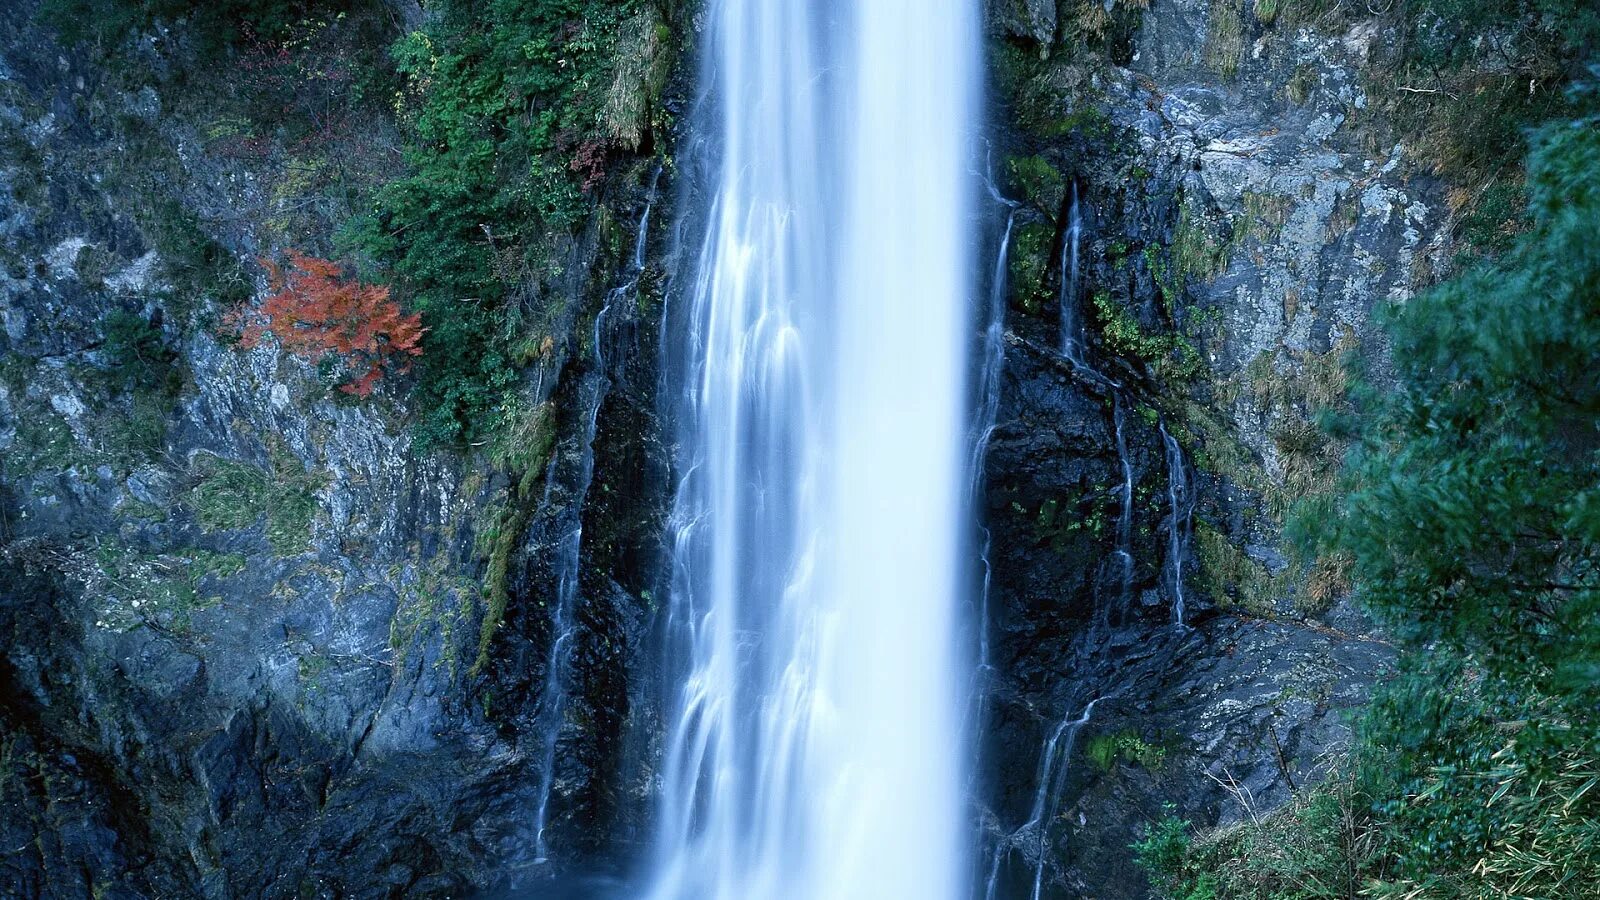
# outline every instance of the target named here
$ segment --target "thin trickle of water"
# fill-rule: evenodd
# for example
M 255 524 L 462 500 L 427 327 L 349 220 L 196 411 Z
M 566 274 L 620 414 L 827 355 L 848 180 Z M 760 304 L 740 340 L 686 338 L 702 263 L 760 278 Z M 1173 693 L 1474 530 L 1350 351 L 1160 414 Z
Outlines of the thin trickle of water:
M 1180 445 L 1168 431 L 1163 420 L 1159 427 L 1164 446 L 1168 475 L 1168 496 L 1170 509 L 1167 525 L 1169 539 L 1167 568 L 1168 580 L 1173 602 L 1173 621 L 1180 626 L 1186 625 L 1186 590 L 1184 580 L 1184 556 L 1191 528 L 1195 498 L 1190 486 L 1187 461 Z
M 1123 476 L 1121 490 L 1121 509 L 1118 521 L 1118 544 L 1115 554 L 1120 570 L 1120 583 L 1119 602 L 1117 610 L 1119 616 L 1127 614 L 1134 575 L 1134 560 L 1132 549 L 1134 502 L 1134 475 L 1125 435 L 1126 402 L 1119 391 L 1113 394 L 1113 416 L 1115 444 Z
M 965 131 L 975 119 L 979 33 L 975 4 L 952 4 L 931 16 L 921 0 L 719 0 L 708 6 L 706 83 L 714 153 L 704 236 L 692 287 L 677 315 L 685 362 L 667 645 L 682 654 L 670 667 L 683 673 L 662 761 L 657 860 L 647 895 L 660 900 L 956 898 L 965 882 L 961 701 L 969 670 L 957 657 L 962 512 L 966 496 L 965 383 L 969 350 L 971 148 Z
M 1098 698 L 1088 703 L 1079 718 L 1063 720 L 1047 740 L 1041 753 L 1039 783 L 1030 819 L 1018 832 L 1025 832 L 1032 828 L 1036 836 L 1034 877 L 1031 896 L 1032 900 L 1039 900 L 1043 883 L 1043 875 L 1048 854 L 1049 823 L 1059 808 L 1061 796 L 1069 772 L 1071 759 L 1079 732 L 1090 719 Z
M 1068 219 L 1062 253 L 1060 279 L 1060 307 L 1063 354 L 1078 367 L 1087 368 L 1082 361 L 1083 341 L 1078 288 L 1080 269 L 1080 247 L 1082 235 L 1082 222 L 1077 181 L 1073 180 L 1070 187 L 1070 199 L 1068 207 Z
M 990 182 L 989 191 L 992 197 L 1009 208 L 991 277 L 977 384 L 977 404 L 969 440 L 972 450 L 967 472 L 968 506 L 978 517 L 977 529 L 979 577 L 976 631 L 978 659 L 971 691 L 970 714 L 964 730 L 969 734 L 980 734 L 985 725 L 992 670 L 990 643 L 990 596 L 992 585 L 992 532 L 982 517 L 987 452 L 997 421 L 1004 356 L 1004 318 L 1007 286 L 1006 277 L 1010 243 L 1017 215 L 1017 205 L 1001 196 Z M 984 842 L 984 830 L 980 826 L 974 846 L 980 853 Z M 977 790 L 975 780 L 968 792 Z
M 1094 708 L 1103 698 L 1097 698 L 1088 703 L 1079 716 L 1062 720 L 1049 734 L 1041 749 L 1037 773 L 1037 786 L 1029 819 L 1007 836 L 996 840 L 990 861 L 983 895 L 985 900 L 997 900 L 1003 862 L 1012 851 L 1019 849 L 1033 861 L 1033 877 L 1030 898 L 1039 900 L 1043 890 L 1045 869 L 1050 854 L 1049 839 L 1050 825 L 1060 808 L 1079 734 L 1090 721 Z
M 550 640 L 546 658 L 546 675 L 539 706 L 539 781 L 535 814 L 535 853 L 537 862 L 546 862 L 549 857 L 547 838 L 548 808 L 553 784 L 556 750 L 564 716 L 570 647 L 576 631 L 573 618 L 579 583 L 582 535 L 582 508 L 593 474 L 593 443 L 604 386 L 599 378 L 589 378 L 581 390 L 584 414 L 584 427 L 579 464 L 572 501 L 562 517 L 562 529 L 556 542 L 554 569 L 557 574 L 556 598 L 551 607 Z M 546 485 L 540 509 L 548 509 L 555 480 L 557 460 L 553 459 L 546 473 Z
M 1000 385 L 1005 353 L 1004 336 L 1008 253 L 1017 213 L 1014 205 L 995 194 L 996 198 L 1012 206 L 1000 242 L 990 284 L 987 318 L 982 347 L 982 361 L 978 376 L 978 403 L 970 442 L 972 450 L 967 473 L 970 509 L 980 509 L 984 487 L 987 452 L 996 424 L 1000 400 Z M 989 602 L 992 574 L 989 553 L 991 546 L 990 530 L 985 523 L 979 530 L 979 561 L 981 568 L 978 637 L 980 678 L 984 678 L 989 668 Z M 984 689 L 980 684 L 978 702 L 981 722 L 982 696 Z
M 1075 179 L 1071 184 L 1067 226 L 1064 237 L 1059 272 L 1059 298 L 1062 354 L 1077 372 L 1092 383 L 1106 390 L 1119 390 L 1121 384 L 1089 364 L 1085 355 L 1086 343 L 1081 315 L 1081 299 L 1079 290 L 1081 245 L 1083 236 L 1083 224 L 1078 185 Z
M 652 180 L 645 208 L 640 220 L 633 255 L 622 284 L 608 293 L 605 303 L 595 319 L 591 336 L 594 365 L 582 377 L 578 393 L 583 425 L 570 502 L 559 512 L 553 567 L 556 577 L 556 596 L 551 608 L 550 641 L 546 656 L 546 674 L 539 701 L 539 779 L 534 820 L 536 862 L 544 863 L 550 858 L 547 837 L 549 803 L 553 787 L 556 750 L 564 720 L 572 642 L 576 636 L 575 609 L 579 589 L 582 546 L 582 517 L 594 470 L 594 441 L 597 433 L 599 412 L 612 383 L 605 354 L 608 317 L 614 305 L 634 296 L 644 269 L 649 219 L 654 201 L 657 173 Z M 545 488 L 535 518 L 542 518 L 550 510 L 560 454 L 552 457 L 545 474 Z
M 1009 847 L 1008 843 L 1003 840 L 997 840 L 995 844 L 991 863 L 985 883 L 984 900 L 996 900 L 997 894 L 998 882 L 1002 864 Z

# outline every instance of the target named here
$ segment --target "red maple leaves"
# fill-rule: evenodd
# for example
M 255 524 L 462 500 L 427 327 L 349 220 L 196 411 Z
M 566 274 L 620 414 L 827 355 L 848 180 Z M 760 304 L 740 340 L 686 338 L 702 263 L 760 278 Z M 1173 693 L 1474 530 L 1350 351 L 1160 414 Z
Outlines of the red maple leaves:
M 262 259 L 270 277 L 269 294 L 257 310 L 242 305 L 224 316 L 224 327 L 236 334 L 242 347 L 253 349 L 270 333 L 288 353 L 315 364 L 331 358 L 337 361 L 345 374 L 339 390 L 360 397 L 368 397 L 387 371 L 405 372 L 412 358 L 422 354 L 421 337 L 428 330 L 422 326 L 420 314 L 404 314 L 386 286 L 365 284 L 347 276 L 339 264 L 290 250 L 287 267 Z

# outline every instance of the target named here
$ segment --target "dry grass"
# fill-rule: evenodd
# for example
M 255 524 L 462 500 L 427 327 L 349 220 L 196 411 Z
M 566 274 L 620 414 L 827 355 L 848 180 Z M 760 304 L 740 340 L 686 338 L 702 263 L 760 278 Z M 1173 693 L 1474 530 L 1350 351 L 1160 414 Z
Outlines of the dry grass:
M 1204 64 L 1226 79 L 1232 79 L 1237 73 L 1242 56 L 1246 34 L 1243 13 L 1243 0 L 1212 0 L 1208 34 L 1202 56 Z
M 663 88 L 669 67 L 667 32 L 654 6 L 646 6 L 622 25 L 618 41 L 618 51 L 613 79 L 601 115 L 602 123 L 609 137 L 628 150 L 635 151 L 640 148 L 650 127 L 655 101 Z

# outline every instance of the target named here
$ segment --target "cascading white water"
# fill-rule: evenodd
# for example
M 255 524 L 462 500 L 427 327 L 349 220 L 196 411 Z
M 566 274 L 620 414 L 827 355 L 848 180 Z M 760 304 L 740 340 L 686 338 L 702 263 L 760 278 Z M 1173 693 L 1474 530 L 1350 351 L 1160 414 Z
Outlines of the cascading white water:
M 1168 493 L 1170 510 L 1168 520 L 1168 555 L 1167 570 L 1170 590 L 1172 594 L 1174 623 L 1180 626 L 1187 626 L 1186 593 L 1184 582 L 1184 555 L 1194 507 L 1194 497 L 1189 485 L 1187 463 L 1181 447 L 1168 431 L 1164 419 L 1158 425 L 1163 442 L 1168 472 Z
M 1041 771 L 1038 790 L 1030 822 L 1021 830 L 1036 829 L 1036 855 L 1031 900 L 1039 900 L 1043 887 L 1043 877 L 1048 855 L 1050 821 L 1059 807 L 1079 732 L 1090 720 L 1098 698 L 1088 703 L 1079 717 L 1063 721 L 1050 736 L 1041 755 Z
M 1078 304 L 1078 283 L 1080 272 L 1080 250 L 1082 234 L 1082 221 L 1077 182 L 1070 183 L 1070 198 L 1067 208 L 1068 219 L 1063 244 L 1060 276 L 1061 280 L 1061 298 L 1062 340 L 1063 354 L 1073 363 L 1081 366 L 1082 340 Z
M 1000 380 L 1004 363 L 1004 344 L 1006 289 L 1006 268 L 1009 258 L 1009 248 L 1017 216 L 1016 205 L 1003 199 L 991 189 L 993 196 L 1010 208 L 999 245 L 989 287 L 989 301 L 981 346 L 981 355 L 976 388 L 977 406 L 969 439 L 971 448 L 966 474 L 969 507 L 976 509 L 980 503 L 986 479 L 986 465 L 989 446 L 996 424 L 1000 402 Z M 991 534 L 986 523 L 979 526 L 979 556 L 980 573 L 977 636 L 979 682 L 974 687 L 974 707 L 976 711 L 971 722 L 974 727 L 982 727 L 990 660 L 989 633 L 989 602 L 992 583 L 992 567 L 990 562 Z
M 1070 187 L 1066 229 L 1064 233 L 1059 275 L 1059 300 L 1061 327 L 1061 353 L 1084 379 L 1104 390 L 1120 390 L 1122 385 L 1094 367 L 1087 361 L 1084 353 L 1086 344 L 1081 316 L 1079 289 L 1081 248 L 1083 233 L 1082 213 L 1077 182 L 1073 181 Z
M 534 518 L 543 519 L 552 508 L 559 508 L 552 558 L 557 593 L 550 608 L 550 642 L 547 649 L 545 677 L 539 700 L 539 777 L 534 814 L 534 849 L 536 863 L 549 861 L 547 833 L 550 800 L 554 784 L 556 752 L 565 717 L 568 673 L 577 629 L 574 619 L 578 597 L 582 556 L 583 512 L 594 474 L 594 443 L 598 428 L 600 408 L 611 385 L 606 354 L 607 319 L 616 303 L 634 299 L 644 270 L 650 214 L 654 203 L 659 171 L 653 176 L 635 239 L 633 255 L 623 283 L 610 291 L 591 331 L 593 365 L 580 382 L 578 393 L 583 424 L 570 500 L 560 507 L 552 507 L 552 495 L 558 479 L 560 453 L 554 454 L 545 471 L 545 489 Z
M 1079 733 L 1090 721 L 1094 709 L 1102 697 L 1088 702 L 1079 717 L 1064 719 L 1047 736 L 1041 749 L 1037 777 L 1037 786 L 1029 819 L 1006 838 L 996 843 L 983 894 L 984 900 L 997 900 L 1001 868 L 1006 856 L 1014 850 L 1022 850 L 1033 859 L 1033 873 L 1030 900 L 1040 900 L 1044 887 L 1044 874 L 1050 854 L 1050 825 L 1061 803 Z
M 1115 444 L 1123 477 L 1121 489 L 1121 508 L 1118 520 L 1118 547 L 1114 554 L 1119 566 L 1120 584 L 1117 612 L 1118 617 L 1127 615 L 1134 575 L 1134 559 L 1132 551 L 1134 493 L 1134 477 L 1125 434 L 1127 404 L 1119 391 L 1113 394 L 1113 417 Z
M 706 79 L 716 112 L 713 198 L 687 320 L 688 364 L 670 618 L 688 658 L 662 767 L 659 854 L 650 895 L 663 900 L 955 898 L 966 883 L 960 706 L 967 675 L 957 647 L 969 289 L 970 133 L 976 118 L 977 5 L 963 0 L 712 0 Z

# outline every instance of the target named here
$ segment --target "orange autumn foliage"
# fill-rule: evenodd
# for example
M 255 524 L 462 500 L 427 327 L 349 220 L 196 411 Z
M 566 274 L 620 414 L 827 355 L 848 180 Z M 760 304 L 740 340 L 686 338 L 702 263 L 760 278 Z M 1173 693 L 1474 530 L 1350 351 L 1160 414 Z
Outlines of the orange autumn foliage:
M 270 333 L 289 354 L 316 364 L 331 356 L 339 361 L 346 376 L 340 390 L 361 397 L 369 396 L 386 371 L 406 371 L 412 358 L 422 353 L 420 342 L 424 331 L 419 314 L 404 314 L 386 286 L 365 284 L 346 276 L 339 264 L 290 250 L 287 269 L 270 260 L 261 260 L 269 275 L 269 294 L 258 309 L 239 307 L 226 316 L 223 324 L 237 334 L 241 347 L 253 349 Z

